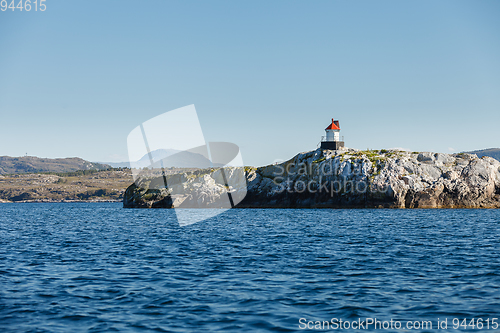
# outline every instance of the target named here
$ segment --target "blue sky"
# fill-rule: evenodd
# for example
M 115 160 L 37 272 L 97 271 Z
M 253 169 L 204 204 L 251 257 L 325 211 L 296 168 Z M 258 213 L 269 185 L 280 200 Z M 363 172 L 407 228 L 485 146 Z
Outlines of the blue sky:
M 296 152 L 314 150 L 331 118 L 339 119 L 346 146 L 360 149 L 405 148 L 410 150 L 447 152 L 500 147 L 500 2 L 495 1 L 114 1 L 75 1 L 47 0 L 46 12 L 0 12 L 0 155 L 54 157 L 78 156 L 91 161 L 123 161 L 127 159 L 127 134 L 142 122 L 167 111 L 195 103 L 206 141 L 230 141 L 240 146 L 245 164 L 261 165 L 292 157 Z

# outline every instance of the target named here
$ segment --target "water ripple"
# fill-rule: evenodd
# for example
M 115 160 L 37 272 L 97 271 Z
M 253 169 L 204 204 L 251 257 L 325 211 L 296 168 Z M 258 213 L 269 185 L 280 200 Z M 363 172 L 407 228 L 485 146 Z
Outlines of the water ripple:
M 333 318 L 352 320 L 369 317 L 381 320 L 434 320 L 448 318 L 500 318 L 500 210 L 312 210 L 234 209 L 207 221 L 180 228 L 172 210 L 125 210 L 118 204 L 1 204 L 0 210 L 0 327 L 6 331 L 57 332 L 157 331 L 161 332 L 242 331 L 298 332 L 300 319 L 328 321 Z

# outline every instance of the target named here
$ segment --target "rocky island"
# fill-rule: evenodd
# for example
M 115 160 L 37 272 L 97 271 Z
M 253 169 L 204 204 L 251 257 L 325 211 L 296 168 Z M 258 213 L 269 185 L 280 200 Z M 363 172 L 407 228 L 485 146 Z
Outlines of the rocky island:
M 500 162 L 490 157 L 479 158 L 473 154 L 448 154 L 425 152 L 411 152 L 396 150 L 370 150 L 366 151 L 344 148 L 333 150 L 321 149 L 302 153 L 283 163 L 256 168 L 251 167 L 239 168 L 230 167 L 206 169 L 175 173 L 164 176 L 142 176 L 126 189 L 122 205 L 127 208 L 216 208 L 220 207 L 220 199 L 228 194 L 232 197 L 231 206 L 239 208 L 500 208 Z

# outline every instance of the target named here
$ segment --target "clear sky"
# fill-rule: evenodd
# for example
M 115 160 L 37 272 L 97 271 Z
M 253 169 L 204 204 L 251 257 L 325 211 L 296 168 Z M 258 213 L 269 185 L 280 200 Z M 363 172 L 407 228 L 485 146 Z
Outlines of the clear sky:
M 0 155 L 20 156 L 25 154 L 43 157 L 80 157 L 93 161 L 127 161 L 127 134 L 142 122 L 172 109 L 195 104 L 206 141 L 230 141 L 240 146 L 245 165 L 261 165 L 292 157 L 296 152 L 314 150 L 331 118 L 339 119 L 346 146 L 360 149 L 405 148 L 410 150 L 447 152 L 500 147 L 500 1 L 266 1 L 130 1 L 124 0 L 90 1 L 46 0 L 46 12 L 0 11 Z

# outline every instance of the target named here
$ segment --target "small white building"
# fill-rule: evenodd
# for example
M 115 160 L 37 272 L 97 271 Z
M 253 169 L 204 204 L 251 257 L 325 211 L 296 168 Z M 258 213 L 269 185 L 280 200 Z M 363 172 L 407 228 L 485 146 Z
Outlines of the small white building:
M 330 125 L 325 129 L 326 135 L 325 137 L 322 137 L 321 146 L 322 149 L 337 150 L 343 147 L 344 147 L 344 142 L 340 140 L 340 126 L 339 121 L 332 118 L 332 121 Z

